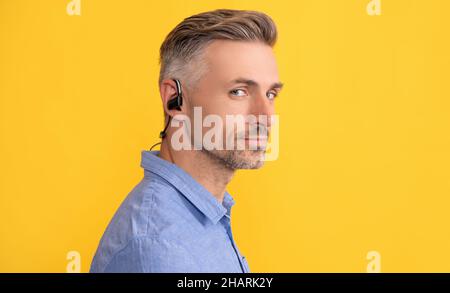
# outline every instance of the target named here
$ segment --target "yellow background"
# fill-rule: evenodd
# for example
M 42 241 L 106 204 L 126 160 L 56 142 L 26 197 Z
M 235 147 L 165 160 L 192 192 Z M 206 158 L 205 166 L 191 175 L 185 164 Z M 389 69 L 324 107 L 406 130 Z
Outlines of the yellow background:
M 237 202 L 233 210 L 234 237 L 254 272 L 366 272 L 368 251 L 376 250 L 381 254 L 381 272 L 450 271 L 450 114 L 450 25 L 448 0 L 382 0 L 382 16 L 369 16 L 365 11 L 369 0 L 239 1 L 145 1 L 81 0 L 81 16 L 67 16 L 66 6 L 69 1 L 0 0 L 0 272 L 65 272 L 67 251 L 80 251 L 82 271 L 87 271 L 101 235 L 118 206 L 143 175 L 140 165 L 140 152 L 155 143 L 162 126 L 162 113 L 158 87 L 158 49 L 166 34 L 185 17 L 207 10 L 226 8 L 262 10 L 272 16 L 279 28 L 279 41 L 275 48 L 284 89 L 276 104 L 280 119 L 280 158 L 257 171 L 239 171 L 228 189 Z

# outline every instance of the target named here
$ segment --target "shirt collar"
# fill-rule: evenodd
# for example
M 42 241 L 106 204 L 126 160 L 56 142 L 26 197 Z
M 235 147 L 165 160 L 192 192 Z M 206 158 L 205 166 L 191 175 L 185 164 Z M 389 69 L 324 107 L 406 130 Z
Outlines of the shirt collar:
M 160 176 L 166 180 L 182 194 L 199 210 L 215 224 L 225 215 L 230 216 L 231 208 L 235 203 L 231 195 L 226 190 L 225 192 L 223 202 L 222 204 L 207 190 L 199 183 L 194 179 L 185 171 L 176 165 L 159 157 L 159 151 L 147 151 L 142 151 L 141 167 L 144 168 L 145 172 L 150 172 Z

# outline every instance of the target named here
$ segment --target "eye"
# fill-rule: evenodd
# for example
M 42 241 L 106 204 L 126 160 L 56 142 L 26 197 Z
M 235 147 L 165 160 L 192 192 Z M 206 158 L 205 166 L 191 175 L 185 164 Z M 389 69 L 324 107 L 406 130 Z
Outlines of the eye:
M 268 92 L 267 95 L 267 97 L 270 99 L 268 100 L 273 100 L 277 97 L 278 93 L 273 91 L 272 92 Z
M 236 96 L 241 97 L 245 96 L 246 94 L 245 90 L 241 89 L 233 89 L 235 90 L 231 90 L 230 93 L 231 94 Z

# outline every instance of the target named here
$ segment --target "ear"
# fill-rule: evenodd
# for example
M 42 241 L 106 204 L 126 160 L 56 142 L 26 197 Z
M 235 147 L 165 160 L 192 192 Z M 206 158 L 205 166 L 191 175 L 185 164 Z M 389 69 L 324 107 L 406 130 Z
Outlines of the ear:
M 172 99 L 176 97 L 177 93 L 177 87 L 175 82 L 171 79 L 166 79 L 164 80 L 163 80 L 160 86 L 160 95 L 162 100 L 164 111 L 167 115 L 172 117 L 177 114 L 180 114 L 180 111 L 176 109 L 169 110 L 168 107 L 168 102 Z M 182 111 L 183 110 L 183 106 L 181 106 Z

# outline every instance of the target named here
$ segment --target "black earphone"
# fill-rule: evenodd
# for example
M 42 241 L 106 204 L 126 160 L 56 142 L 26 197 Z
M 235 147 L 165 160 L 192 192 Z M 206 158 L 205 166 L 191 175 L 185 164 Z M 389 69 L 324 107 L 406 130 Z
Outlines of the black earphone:
M 176 97 L 175 97 L 170 100 L 169 100 L 167 105 L 169 110 L 175 109 L 180 110 L 181 110 L 182 102 L 182 94 L 181 83 L 176 79 L 172 79 L 176 84 L 176 92 L 177 90 Z
M 176 110 L 180 111 L 183 104 L 183 94 L 181 90 L 181 84 L 179 80 L 177 79 L 172 79 L 175 83 L 177 88 L 177 92 L 175 97 L 171 99 L 167 102 L 167 108 L 170 110 L 176 109 Z M 169 127 L 170 120 L 172 119 L 172 116 L 169 116 L 169 118 L 167 121 L 166 127 L 164 127 L 164 130 L 159 133 L 159 138 L 163 138 L 167 136 L 166 135 L 167 127 Z
M 181 85 L 180 81 L 177 79 L 171 79 L 175 82 L 176 86 L 176 96 L 168 101 L 167 104 L 167 108 L 170 110 L 176 109 L 177 110 L 181 110 L 182 103 L 183 101 Z M 170 115 L 169 118 L 164 130 L 161 131 L 159 136 L 160 138 L 164 138 L 166 136 L 166 132 L 172 117 Z
M 176 95 L 171 99 L 167 102 L 167 106 L 168 110 L 174 110 L 172 109 L 180 110 L 183 102 L 182 91 L 181 84 L 179 80 L 177 79 L 171 79 L 175 82 L 176 86 Z M 172 117 L 170 115 L 164 129 L 160 132 L 159 136 L 162 140 L 166 135 L 166 132 L 169 125 Z M 161 144 L 161 142 L 159 142 L 150 147 L 150 152 L 156 145 Z

